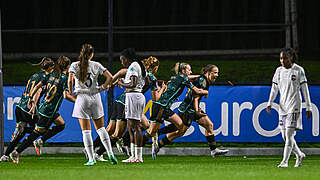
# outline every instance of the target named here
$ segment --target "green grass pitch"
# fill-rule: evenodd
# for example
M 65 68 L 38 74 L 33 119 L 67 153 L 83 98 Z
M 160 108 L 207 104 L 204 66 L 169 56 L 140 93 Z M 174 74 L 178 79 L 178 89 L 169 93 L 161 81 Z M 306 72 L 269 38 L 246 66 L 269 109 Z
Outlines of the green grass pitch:
M 303 166 L 299 168 L 293 168 L 295 161 L 292 156 L 289 164 L 290 168 L 276 168 L 281 159 L 281 156 L 275 156 L 221 157 L 213 158 L 209 156 L 158 156 L 157 160 L 153 160 L 147 154 L 144 158 L 144 163 L 136 164 L 126 164 L 121 162 L 117 165 L 112 165 L 108 163 L 99 162 L 95 165 L 90 167 L 82 166 L 86 161 L 82 154 L 57 154 L 55 155 L 42 155 L 41 157 L 33 156 L 21 156 L 19 165 L 11 162 L 0 162 L 0 180 L 39 179 L 65 179 L 69 180 L 74 179 L 102 179 L 106 180 L 111 179 L 113 180 L 118 179 L 130 180 L 139 179 L 156 179 L 160 180 L 169 179 L 181 179 L 185 180 L 190 179 L 224 179 L 292 179 L 297 179 L 301 180 L 308 179 L 320 179 L 320 156 L 308 156 L 303 162 Z M 126 157 L 118 156 L 119 162 Z

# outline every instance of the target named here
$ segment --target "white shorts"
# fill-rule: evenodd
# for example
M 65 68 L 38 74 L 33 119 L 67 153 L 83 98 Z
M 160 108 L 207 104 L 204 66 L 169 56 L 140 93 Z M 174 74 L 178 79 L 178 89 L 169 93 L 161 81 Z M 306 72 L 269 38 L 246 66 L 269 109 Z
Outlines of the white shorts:
M 104 110 L 102 104 L 100 93 L 96 93 L 98 94 L 78 94 L 76 99 L 74 107 L 72 116 L 76 118 L 86 119 L 90 119 L 90 117 L 93 119 L 98 119 L 104 116 Z
M 287 128 L 295 128 L 297 130 L 302 130 L 302 114 L 301 112 L 298 112 L 294 113 L 290 113 L 286 115 L 280 115 L 279 118 L 279 125 L 280 129 L 285 130 Z
M 134 92 L 128 92 L 130 93 L 126 93 L 125 108 L 125 118 L 127 119 L 131 119 L 141 121 L 145 106 L 145 97 L 142 93 Z

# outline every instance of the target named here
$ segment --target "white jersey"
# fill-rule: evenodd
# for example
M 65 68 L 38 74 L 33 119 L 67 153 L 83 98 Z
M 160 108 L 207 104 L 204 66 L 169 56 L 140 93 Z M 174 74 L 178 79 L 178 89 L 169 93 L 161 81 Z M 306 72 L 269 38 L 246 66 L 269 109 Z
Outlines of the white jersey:
M 278 91 L 280 91 L 280 100 L 279 104 L 280 108 L 279 111 L 279 115 L 286 115 L 290 113 L 302 112 L 302 99 L 300 89 L 301 87 L 306 103 L 306 107 L 307 111 L 311 111 L 311 102 L 308 89 L 306 76 L 303 68 L 297 64 L 293 63 L 292 67 L 288 69 L 282 66 L 278 67 L 273 77 L 272 83 L 273 83 L 268 103 L 268 107 L 273 102 L 277 95 Z
M 87 76 L 87 78 L 85 82 L 83 84 L 79 79 L 80 69 L 79 65 L 79 61 L 72 63 L 69 69 L 69 72 L 73 72 L 75 75 L 75 91 L 73 92 L 79 93 L 94 94 L 99 92 L 98 81 L 98 76 L 103 74 L 107 69 L 102 65 L 98 62 L 93 61 L 89 61 Z
M 138 78 L 136 87 L 135 87 L 130 90 L 137 92 L 141 92 L 143 87 L 145 84 L 145 79 L 146 73 L 143 77 L 142 75 L 142 71 L 140 66 L 139 63 L 135 62 L 133 62 L 128 68 L 128 69 L 125 76 L 124 83 L 129 83 L 131 81 L 130 77 L 132 76 L 136 76 Z

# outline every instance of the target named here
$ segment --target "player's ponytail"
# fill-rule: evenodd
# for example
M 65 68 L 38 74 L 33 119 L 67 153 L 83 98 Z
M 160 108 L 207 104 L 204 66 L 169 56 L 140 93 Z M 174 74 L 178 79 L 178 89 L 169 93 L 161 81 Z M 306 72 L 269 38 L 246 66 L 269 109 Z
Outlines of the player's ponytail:
M 54 62 L 51 58 L 45 57 L 44 56 L 40 62 L 36 64 L 32 64 L 32 66 L 40 66 L 40 67 L 42 71 L 46 71 L 50 69 L 48 68 L 54 67 L 55 63 Z
M 90 56 L 94 53 L 94 49 L 92 45 L 88 44 L 83 44 L 80 52 L 79 59 L 79 65 L 80 71 L 79 75 L 79 79 L 83 84 L 86 81 L 88 69 Z

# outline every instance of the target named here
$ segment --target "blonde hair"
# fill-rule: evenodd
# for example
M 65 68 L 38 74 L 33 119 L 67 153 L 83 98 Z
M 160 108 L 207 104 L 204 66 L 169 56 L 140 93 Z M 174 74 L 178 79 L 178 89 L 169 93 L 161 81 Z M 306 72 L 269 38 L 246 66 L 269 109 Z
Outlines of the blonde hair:
M 186 67 L 191 65 L 190 64 L 182 62 L 180 63 L 181 62 L 177 62 L 174 67 L 174 72 L 177 74 L 182 72 L 182 70 L 188 68 Z
M 159 60 L 155 57 L 152 56 L 148 57 L 148 58 L 141 61 L 147 70 L 152 73 L 155 73 L 156 69 L 156 67 L 158 67 L 160 63 Z

